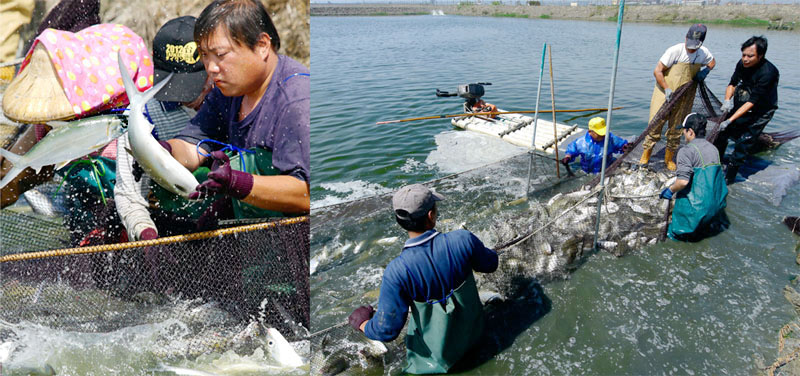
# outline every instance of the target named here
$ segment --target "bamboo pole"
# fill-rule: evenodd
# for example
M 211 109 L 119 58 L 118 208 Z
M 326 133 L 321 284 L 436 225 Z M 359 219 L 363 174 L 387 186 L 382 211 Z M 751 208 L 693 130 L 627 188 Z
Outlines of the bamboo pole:
M 537 87 L 537 93 L 534 119 L 533 124 L 534 125 L 533 130 L 532 141 L 531 145 L 529 165 L 528 174 L 525 197 L 527 198 L 529 192 L 532 170 L 534 151 L 535 153 L 535 147 L 536 129 L 538 121 L 539 102 L 541 89 L 541 84 L 543 76 L 543 71 L 545 55 L 547 43 L 543 43 L 542 58 L 540 68 L 540 74 L 539 81 Z
M 390 124 L 415 121 L 437 119 L 445 118 L 464 117 L 484 115 L 492 115 L 490 116 L 505 114 L 523 114 L 536 113 L 536 110 L 522 110 L 520 111 L 501 111 L 485 112 L 465 113 L 442 115 L 437 115 L 393 120 L 376 122 L 376 125 Z M 606 108 L 587 108 L 583 109 L 557 110 L 553 111 L 566 113 L 569 112 L 603 112 L 609 110 Z M 625 107 L 615 107 L 614 110 L 621 109 Z
M 548 44 L 549 71 L 550 77 L 550 83 L 551 105 L 553 121 L 554 137 L 554 149 L 556 161 L 556 166 L 557 176 L 560 180 L 560 164 L 558 161 L 559 157 L 558 152 L 558 135 L 556 121 L 556 112 L 554 100 L 554 80 L 553 76 L 552 55 L 552 46 Z

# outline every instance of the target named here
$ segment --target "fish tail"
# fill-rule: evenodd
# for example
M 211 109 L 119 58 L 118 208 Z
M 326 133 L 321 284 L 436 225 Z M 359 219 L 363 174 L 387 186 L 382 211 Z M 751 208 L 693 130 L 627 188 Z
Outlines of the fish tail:
M 22 157 L 22 156 L 16 154 L 8 150 L 4 149 L 0 149 L 0 154 L 3 158 L 8 159 L 14 166 L 18 165 Z
M 0 188 L 4 187 L 9 183 L 18 175 L 25 169 L 20 167 L 14 166 L 0 181 Z
M 138 90 L 130 76 L 125 65 L 122 60 L 122 55 L 118 50 L 118 63 L 121 76 L 126 93 L 128 97 L 131 110 L 135 107 L 142 106 L 142 107 L 160 91 L 168 83 L 172 76 L 172 74 L 169 75 L 159 83 L 143 93 Z

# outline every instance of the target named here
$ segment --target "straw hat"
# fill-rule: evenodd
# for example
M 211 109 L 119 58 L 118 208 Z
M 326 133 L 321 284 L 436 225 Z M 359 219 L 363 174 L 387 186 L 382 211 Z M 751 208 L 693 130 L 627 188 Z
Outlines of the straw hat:
M 7 88 L 3 96 L 2 107 L 6 117 L 16 121 L 28 123 L 41 123 L 56 120 L 68 120 L 74 118 L 75 114 L 62 86 L 45 47 L 40 43 L 35 47 L 28 64 L 13 80 Z

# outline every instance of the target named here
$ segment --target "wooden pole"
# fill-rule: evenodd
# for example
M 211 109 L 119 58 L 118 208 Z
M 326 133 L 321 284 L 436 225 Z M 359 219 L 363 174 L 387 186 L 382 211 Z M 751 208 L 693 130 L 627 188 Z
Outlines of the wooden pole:
M 396 120 L 384 121 L 376 122 L 376 125 L 388 124 L 415 121 L 437 119 L 444 118 L 463 117 L 485 115 L 516 114 L 521 114 L 536 113 L 536 110 L 522 110 L 520 111 L 504 111 L 484 112 L 466 113 L 442 115 L 437 115 L 411 118 Z M 556 112 L 603 112 L 609 110 L 606 108 L 584 108 L 586 109 L 562 110 L 553 110 Z M 615 111 L 623 108 L 622 106 L 613 108 Z
M 556 113 L 554 99 L 554 81 L 553 77 L 552 56 L 552 52 L 551 45 L 548 45 L 549 68 L 550 78 L 551 107 L 552 111 L 554 134 L 554 142 L 553 146 L 555 154 L 556 162 L 557 178 L 561 179 L 560 178 L 560 167 L 558 149 L 558 138 L 556 120 Z

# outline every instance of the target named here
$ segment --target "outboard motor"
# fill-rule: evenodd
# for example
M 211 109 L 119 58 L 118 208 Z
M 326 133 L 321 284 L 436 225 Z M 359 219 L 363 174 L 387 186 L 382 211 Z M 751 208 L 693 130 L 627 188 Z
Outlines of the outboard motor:
M 484 86 L 492 84 L 490 83 L 484 82 L 460 85 L 457 87 L 457 93 L 452 93 L 436 89 L 436 97 L 449 97 L 458 96 L 465 99 L 464 108 L 466 112 L 472 112 L 473 105 L 485 94 L 485 90 Z

